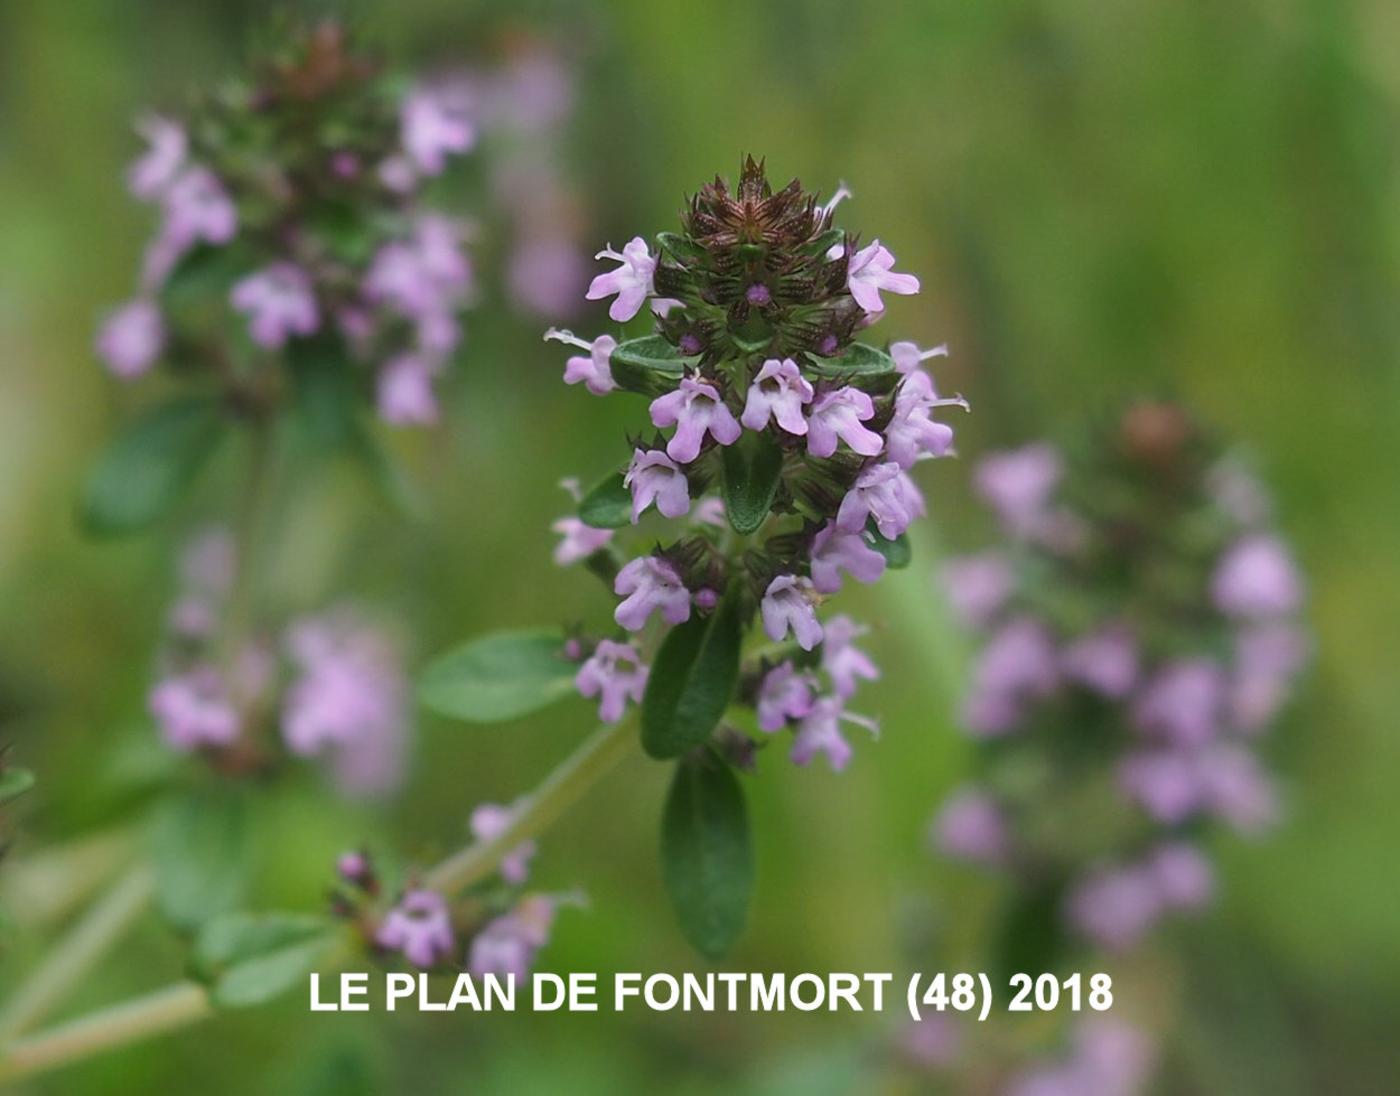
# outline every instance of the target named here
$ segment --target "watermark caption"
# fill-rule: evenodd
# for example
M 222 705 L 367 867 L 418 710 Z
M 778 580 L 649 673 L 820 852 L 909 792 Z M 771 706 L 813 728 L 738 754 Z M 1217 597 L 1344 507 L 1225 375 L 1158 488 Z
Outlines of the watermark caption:
M 484 1011 L 583 1012 L 643 1010 L 662 1012 L 882 1011 L 901 1004 L 894 995 L 895 975 L 887 972 L 770 974 L 738 972 L 662 973 L 619 972 L 606 979 L 591 971 L 563 975 L 541 971 L 521 980 L 512 975 L 458 976 L 451 984 L 426 974 L 384 973 L 375 987 L 370 972 L 345 972 L 336 977 L 309 975 L 309 1008 L 319 1012 L 367 1012 L 374 1008 L 428 1012 Z M 1059 975 L 1016 973 L 1005 983 L 995 983 L 987 973 L 915 972 L 903 984 L 903 1005 L 915 1021 L 934 1013 L 957 1012 L 986 1020 L 1000 1001 L 1007 1012 L 1108 1011 L 1113 1005 L 1112 977 L 1105 973 Z

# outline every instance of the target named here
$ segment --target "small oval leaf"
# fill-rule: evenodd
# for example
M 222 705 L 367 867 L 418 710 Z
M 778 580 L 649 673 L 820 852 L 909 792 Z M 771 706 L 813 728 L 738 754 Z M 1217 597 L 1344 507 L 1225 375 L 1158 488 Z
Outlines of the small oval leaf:
M 912 550 L 906 533 L 891 540 L 885 537 L 876 529 L 873 519 L 867 525 L 865 536 L 870 545 L 884 557 L 888 568 L 896 570 L 908 567 L 912 558 Z
M 813 356 L 808 359 L 808 370 L 817 377 L 845 380 L 863 389 L 876 394 L 892 390 L 899 378 L 893 359 L 885 352 L 875 347 L 861 343 L 852 343 L 840 356 L 829 358 Z
M 208 787 L 172 796 L 157 808 L 151 835 L 151 849 L 155 870 L 157 903 L 164 917 L 180 930 L 192 930 L 239 904 L 245 891 L 252 861 L 252 844 L 245 799 L 236 789 Z
M 683 375 L 686 365 L 695 359 L 683 356 L 678 349 L 661 335 L 652 335 L 620 343 L 610 355 L 609 366 L 614 380 L 621 387 L 629 391 L 650 395 L 655 395 L 673 389 L 677 380 Z
M 438 714 L 475 723 L 501 722 L 529 714 L 574 693 L 575 666 L 561 655 L 564 640 L 557 631 L 536 629 L 496 633 L 473 640 L 439 657 L 426 668 L 419 679 L 418 693 L 421 704 Z
M 35 780 L 33 773 L 29 770 L 21 768 L 6 768 L 0 775 L 0 804 L 3 804 L 21 795 L 33 787 Z
M 309 915 L 274 913 L 266 914 L 231 913 L 212 920 L 200 930 L 191 957 L 192 973 L 210 985 L 213 1002 L 222 1007 L 246 1007 L 265 1003 L 301 982 L 327 950 L 333 938 L 333 925 L 328 919 Z
M 677 757 L 707 740 L 728 706 L 737 683 L 742 637 L 742 624 L 737 593 L 733 589 L 709 618 L 696 616 L 673 629 L 662 642 L 649 673 L 642 706 L 641 725 L 643 747 L 653 758 L 666 759 Z
M 217 400 L 200 397 L 173 401 L 141 415 L 121 432 L 101 455 L 87 478 L 81 509 L 84 528 L 95 536 L 116 536 L 136 532 L 170 512 L 212 454 L 222 436 L 224 423 Z
M 776 440 L 766 433 L 747 433 L 740 443 L 723 448 L 723 496 L 729 521 L 736 533 L 746 535 L 756 532 L 768 517 L 781 484 L 784 454 Z
M 617 472 L 605 478 L 586 494 L 579 505 L 578 516 L 585 524 L 597 529 L 611 529 L 623 527 L 631 523 L 632 499 L 630 490 L 624 483 L 624 472 Z
M 733 771 L 708 753 L 679 763 L 663 809 L 661 848 L 663 879 L 684 933 L 693 946 L 708 958 L 719 959 L 726 953 L 743 929 L 753 884 L 753 855 L 743 791 Z

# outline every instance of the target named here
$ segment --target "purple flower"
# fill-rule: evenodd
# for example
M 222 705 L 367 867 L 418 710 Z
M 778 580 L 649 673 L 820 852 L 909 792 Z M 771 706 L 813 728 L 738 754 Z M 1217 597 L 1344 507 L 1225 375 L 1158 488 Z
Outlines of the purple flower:
M 1200 745 L 1215 737 L 1220 727 L 1225 697 L 1226 680 L 1222 668 L 1208 657 L 1169 662 L 1151 677 L 1133 700 L 1132 715 L 1134 723 L 1143 732 L 1180 746 Z
M 836 519 L 836 526 L 846 532 L 858 532 L 865 528 L 868 519 L 873 518 L 881 536 L 891 540 L 900 536 L 923 509 L 922 499 L 915 490 L 912 496 L 909 489 L 913 484 L 904 475 L 899 465 L 893 462 L 881 462 L 865 469 L 842 500 Z
M 1132 633 L 1124 626 L 1110 624 L 1072 643 L 1062 651 L 1061 666 L 1065 678 L 1075 681 L 1108 698 L 1121 699 L 1131 691 L 1137 680 L 1139 663 L 1137 645 Z
M 576 313 L 579 291 L 586 276 L 583 256 L 573 242 L 557 239 L 550 235 L 518 242 L 511 253 L 507 270 L 507 288 L 513 301 L 517 306 L 543 316 L 556 317 Z
M 919 1020 L 908 1024 L 903 1030 L 899 1039 L 899 1044 L 905 1055 L 916 1065 L 925 1069 L 935 1070 L 953 1063 L 962 1047 L 962 1034 L 956 1021 L 944 1013 L 925 1011 Z
M 470 829 L 475 840 L 482 843 L 491 842 L 507 830 L 513 817 L 513 812 L 508 806 L 486 803 L 474 808 L 470 818 Z M 502 879 L 513 885 L 523 884 L 529 873 L 529 863 L 537 851 L 536 841 L 528 840 L 516 846 L 501 858 L 499 868 Z
M 391 790 L 401 781 L 408 728 L 408 686 L 397 653 L 382 633 L 362 623 L 348 610 L 338 609 L 294 622 L 287 632 L 286 648 L 297 674 L 282 701 L 282 734 L 289 750 L 300 757 L 325 756 L 330 762 L 338 784 L 349 795 L 377 795 Z
M 690 508 L 689 486 L 685 473 L 667 454 L 659 450 L 634 449 L 633 457 L 624 479 L 624 485 L 631 489 L 633 501 L 631 523 L 636 524 L 647 507 L 655 503 L 657 510 L 666 518 L 677 518 L 686 514 Z
M 1063 473 L 1062 459 L 1053 447 L 1045 444 L 1034 444 L 1015 450 L 994 454 L 984 458 L 977 467 L 974 481 L 977 492 L 993 507 L 1009 531 L 1018 536 L 1030 535 L 1044 523 L 1048 505 Z
M 206 168 L 194 166 L 185 170 L 166 188 L 161 197 L 164 220 L 161 236 L 171 251 L 181 253 L 201 240 L 215 246 L 230 242 L 237 230 L 237 211 L 216 175 Z
M 1011 1081 L 1006 1096 L 1141 1096 L 1148 1082 L 1153 1056 L 1153 1045 L 1141 1032 L 1114 1020 L 1095 1017 L 1078 1022 L 1075 1032 L 1075 1044 L 1068 1060 L 1037 1066 L 1020 1074 Z
M 280 349 L 292 335 L 306 336 L 314 333 L 319 325 L 319 312 L 311 279 L 301 268 L 292 263 L 283 261 L 274 263 L 239 280 L 231 289 L 230 302 L 235 309 L 248 315 L 251 335 L 255 343 L 267 349 Z
M 1308 640 L 1298 628 L 1282 624 L 1250 627 L 1236 636 L 1234 643 L 1234 663 L 1228 703 L 1231 726 L 1247 732 L 1257 732 L 1272 720 L 1287 699 L 1292 687 L 1294 677 L 1308 659 Z
M 1253 534 L 1234 544 L 1222 557 L 1211 580 L 1211 597 L 1220 611 L 1231 616 L 1249 618 L 1275 617 L 1295 612 L 1302 602 L 1301 580 L 1288 549 L 1277 537 L 1265 534 Z
M 932 380 L 927 373 L 916 371 L 907 375 L 900 385 L 895 397 L 893 416 L 885 431 L 886 450 L 891 460 L 906 470 L 926 454 L 932 457 L 943 457 L 952 450 L 953 428 L 930 419 L 931 410 L 941 406 L 957 406 L 967 410 L 968 405 L 962 397 L 942 398 L 937 396 Z
M 803 650 L 812 650 L 822 641 L 823 627 L 817 619 L 812 600 L 812 582 L 789 574 L 776 576 L 769 584 L 761 601 L 761 614 L 766 634 L 775 642 L 783 641 L 790 629 Z
M 856 692 L 858 679 L 873 681 L 880 677 L 879 669 L 866 653 L 854 646 L 854 640 L 867 634 L 868 630 L 843 613 L 833 617 L 825 624 L 822 648 L 822 667 L 831 681 L 837 696 L 848 699 Z
M 374 941 L 381 949 L 400 951 L 411 964 L 421 968 L 430 968 L 450 956 L 456 947 L 447 902 L 439 892 L 425 889 L 414 889 L 406 892 L 395 907 L 390 910 L 376 932 Z
M 728 525 L 727 511 L 723 499 L 718 497 L 710 497 L 702 500 L 696 507 L 692 519 L 696 523 L 710 525 L 722 529 Z
M 418 353 L 410 351 L 397 355 L 382 366 L 376 379 L 376 405 L 379 418 L 391 425 L 425 425 L 437 422 L 440 410 L 433 383 L 438 368 Z
M 96 351 L 113 375 L 125 380 L 136 378 L 147 372 L 160 355 L 164 347 L 165 337 L 164 324 L 159 310 L 153 302 L 144 298 L 137 298 L 120 307 L 108 316 L 99 331 L 96 342 Z
M 813 400 L 814 391 L 811 385 L 802 375 L 796 361 L 789 359 L 767 359 L 748 390 L 746 404 L 740 419 L 743 426 L 755 431 L 764 430 L 771 417 L 787 433 L 803 437 L 809 430 L 801 408 Z
M 362 886 L 372 879 L 373 871 L 368 858 L 362 851 L 350 851 L 340 855 L 336 861 L 336 874 L 344 881 L 353 885 Z
M 707 431 L 719 445 L 731 445 L 741 436 L 742 428 L 724 403 L 715 387 L 693 377 L 682 377 L 678 389 L 654 399 L 650 406 L 651 421 L 659 428 L 675 425 L 677 429 L 667 445 L 667 454 L 680 464 L 687 464 L 696 459 Z
M 1011 848 L 1009 831 L 1001 808 L 988 792 L 973 786 L 956 789 L 948 798 L 934 823 L 933 838 L 938 848 L 949 857 L 985 865 L 995 865 L 1005 861 Z
M 153 115 L 139 121 L 136 128 L 148 143 L 148 149 L 128 170 L 127 178 L 128 188 L 134 197 L 148 201 L 157 198 L 174 180 L 184 165 L 188 144 L 186 133 L 182 125 L 162 117 Z
M 790 755 L 792 762 L 801 766 L 808 764 L 819 752 L 825 755 L 833 772 L 843 771 L 852 756 L 852 749 L 841 733 L 840 722 L 845 721 L 867 728 L 872 734 L 878 733 L 878 724 L 868 718 L 844 710 L 844 702 L 839 696 L 826 696 L 816 700 L 807 714 L 799 720 Z
M 551 529 L 563 537 L 553 552 L 554 562 L 560 566 L 567 566 L 586 559 L 609 544 L 613 538 L 615 531 L 610 529 L 599 529 L 589 526 L 576 516 L 566 516 L 554 522 Z
M 1256 833 L 1274 824 L 1279 816 L 1279 804 L 1276 790 L 1254 754 L 1239 746 L 1220 744 L 1212 747 L 1203 753 L 1200 760 L 1200 776 L 1204 807 L 1242 833 Z
M 921 363 L 935 357 L 947 357 L 949 352 L 947 345 L 943 344 L 924 351 L 911 341 L 898 341 L 890 344 L 889 353 L 895 364 L 896 370 L 902 374 L 909 374 L 917 370 Z
M 612 376 L 610 368 L 610 358 L 618 343 L 612 336 L 603 335 L 590 342 L 577 337 L 570 331 L 551 327 L 544 333 L 545 340 L 558 341 L 587 351 L 588 356 L 573 356 L 567 359 L 564 379 L 566 384 L 584 383 L 587 389 L 595 395 L 605 395 L 618 387 Z
M 1120 787 L 1128 797 L 1137 803 L 1155 820 L 1166 825 L 1177 825 L 1196 813 L 1202 805 L 1203 792 L 1199 761 L 1193 753 L 1184 750 L 1156 748 L 1136 751 L 1126 756 L 1118 765 L 1117 778 Z
M 811 574 L 814 588 L 821 593 L 834 593 L 840 589 L 842 582 L 840 573 L 843 569 L 860 582 L 869 583 L 876 581 L 882 576 L 886 565 L 885 557 L 869 545 L 860 533 L 842 531 L 834 522 L 829 522 L 814 536 L 811 547 Z
M 1210 863 L 1197 848 L 1184 842 L 1168 842 L 1160 845 L 1152 852 L 1147 863 L 1164 905 L 1169 908 L 1180 910 L 1197 910 L 1208 904 L 1213 896 L 1214 876 Z
M 810 674 L 804 671 L 798 671 L 791 661 L 784 661 L 767 672 L 762 680 L 756 702 L 758 728 L 768 732 L 780 730 L 791 720 L 803 718 L 811 712 L 814 701 L 814 683 Z
M 187 672 L 158 682 L 149 695 L 148 705 L 167 744 L 178 751 L 185 752 L 208 746 L 217 747 L 230 745 L 238 736 L 241 728 L 241 719 L 222 676 L 213 667 L 201 666 Z
M 511 912 L 488 923 L 471 942 L 467 967 L 474 976 L 480 977 L 489 974 L 522 978 L 529 972 L 538 949 L 547 944 L 556 910 L 554 900 L 544 895 L 530 895 L 521 900 Z
M 465 116 L 460 104 L 441 92 L 419 89 L 405 98 L 400 110 L 401 140 L 406 152 L 417 169 L 426 175 L 438 175 L 444 170 L 447 155 L 467 152 L 475 142 L 475 130 Z
M 646 298 L 654 292 L 653 278 L 658 261 L 650 255 L 646 241 L 638 235 L 626 244 L 622 252 L 618 253 L 609 246 L 596 254 L 595 259 L 611 259 L 621 264 L 611 272 L 598 275 L 593 279 L 585 296 L 586 300 L 597 300 L 617 293 L 617 298 L 609 307 L 609 315 L 615 322 L 624 323 L 636 315 Z
M 941 575 L 946 595 L 955 616 L 969 626 L 979 628 L 987 626 L 1008 600 L 1014 588 L 1015 577 L 1009 561 L 998 552 L 989 552 L 950 559 L 942 569 Z
M 363 284 L 364 297 L 372 303 L 383 304 L 415 323 L 420 347 L 437 356 L 452 350 L 461 335 L 454 315 L 471 286 L 471 266 L 461 247 L 464 229 L 457 221 L 440 215 L 423 215 L 416 219 L 411 236 L 384 244 L 372 259 Z
M 874 456 L 880 453 L 885 442 L 879 434 L 864 427 L 862 423 L 874 417 L 875 410 L 869 394 L 850 386 L 845 386 L 826 393 L 816 399 L 808 418 L 807 447 L 809 455 L 820 458 L 831 457 L 836 451 L 839 440 L 844 440 L 853 451 L 864 456 Z
M 881 313 L 885 308 L 879 292 L 886 291 L 901 295 L 911 295 L 919 292 L 920 284 L 916 276 L 893 272 L 894 255 L 877 240 L 851 255 L 848 266 L 848 289 L 855 301 L 866 313 Z
M 599 717 L 603 722 L 616 723 L 623 715 L 627 701 L 642 703 L 649 671 L 633 645 L 604 639 L 599 642 L 593 654 L 583 663 L 575 677 L 575 685 L 581 695 L 587 698 L 600 697 Z
M 217 597 L 223 597 L 230 591 L 236 576 L 237 560 L 236 547 L 232 536 L 227 529 L 215 527 L 202 530 L 182 548 L 179 559 L 180 580 L 186 587 Z
M 668 624 L 677 625 L 689 619 L 691 608 L 690 594 L 673 566 L 660 556 L 645 556 L 632 560 L 621 569 L 615 579 L 614 592 L 626 599 L 615 609 L 615 621 L 628 631 L 640 631 L 653 611 L 659 611 Z
M 1163 912 L 1162 896 L 1155 874 L 1146 867 L 1135 866 L 1099 871 L 1085 878 L 1072 888 L 1066 899 L 1066 917 L 1076 932 L 1108 951 L 1122 952 L 1137 944 L 1158 920 Z
M 1021 617 L 1004 624 L 980 651 L 973 672 L 973 687 L 964 710 L 964 720 L 971 731 L 981 735 L 999 735 L 1011 730 L 1022 717 L 1024 702 L 1049 695 L 1057 688 L 1059 681 L 1058 661 L 1052 640 L 1042 625 L 1029 617 Z

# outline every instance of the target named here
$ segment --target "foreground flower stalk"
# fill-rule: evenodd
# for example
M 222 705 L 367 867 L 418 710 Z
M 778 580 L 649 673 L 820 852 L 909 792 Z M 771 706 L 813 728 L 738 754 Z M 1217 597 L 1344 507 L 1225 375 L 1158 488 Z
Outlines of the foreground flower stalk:
M 651 334 L 604 333 L 592 338 L 552 328 L 544 336 L 569 348 L 562 379 L 596 397 L 641 396 L 651 428 L 628 439 L 629 460 L 585 494 L 570 480 L 578 511 L 557 521 L 556 562 L 581 565 L 605 582 L 616 599 L 610 629 L 510 633 L 469 643 L 429 668 L 421 686 L 425 703 L 444 714 L 481 723 L 521 715 L 572 690 L 596 703 L 602 721 L 616 725 L 636 705 L 644 751 L 677 767 L 663 822 L 663 871 L 684 931 L 703 953 L 721 955 L 742 928 L 752 870 L 742 789 L 734 773 L 753 768 L 761 746 L 782 739 L 797 766 L 821 757 L 836 771 L 854 758 L 849 729 L 875 733 L 876 721 L 850 708 L 859 684 L 880 674 L 859 643 L 867 628 L 824 607 L 850 580 L 868 584 L 909 559 L 906 530 L 927 506 L 911 474 L 918 463 L 951 454 L 952 430 L 939 416 L 965 401 L 940 395 L 921 363 L 943 354 L 903 342 L 881 348 L 861 338 L 884 314 L 883 294 L 916 294 L 919 280 L 894 270 L 894 256 L 878 240 L 863 246 L 834 222 L 843 190 L 824 206 L 795 180 L 775 191 L 761 163 L 748 158 L 733 189 L 720 178 L 700 189 L 681 216 L 681 231 L 602 248 L 596 257 L 611 266 L 592 280 L 586 298 L 607 304 L 611 320 L 628 325 L 650 307 Z M 520 696 L 503 703 L 502 667 L 519 668 Z M 696 887 L 694 856 L 727 884 Z M 624 549 L 624 536 L 636 526 L 638 547 Z

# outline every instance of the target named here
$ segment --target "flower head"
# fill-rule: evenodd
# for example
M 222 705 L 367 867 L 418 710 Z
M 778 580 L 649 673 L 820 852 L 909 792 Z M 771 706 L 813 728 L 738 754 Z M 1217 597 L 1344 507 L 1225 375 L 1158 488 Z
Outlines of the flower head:
M 756 705 L 758 726 L 761 730 L 772 732 L 782 729 L 792 720 L 800 719 L 811 713 L 815 700 L 815 683 L 809 673 L 797 669 L 791 661 L 784 661 L 771 669 L 765 674 L 760 685 Z
M 616 294 L 617 298 L 609 307 L 609 315 L 616 322 L 623 323 L 635 316 L 648 296 L 654 293 L 654 278 L 657 262 L 650 254 L 645 240 L 639 235 L 627 243 L 620 254 L 609 247 L 597 253 L 596 258 L 614 260 L 620 264 L 615 270 L 595 276 L 586 294 L 587 300 L 597 300 Z
M 164 350 L 165 328 L 159 309 L 154 302 L 144 298 L 138 298 L 120 307 L 107 317 L 97 336 L 96 350 L 114 376 L 126 380 L 138 377 L 147 372 Z
M 603 722 L 616 723 L 623 715 L 627 702 L 642 703 L 649 671 L 634 645 L 604 639 L 600 641 L 592 654 L 581 666 L 575 677 L 575 685 L 581 695 L 588 698 L 600 697 L 599 717 Z
M 185 752 L 204 747 L 219 747 L 231 745 L 239 735 L 242 721 L 223 677 L 212 667 L 202 666 L 158 682 L 149 695 L 148 705 L 167 744 L 177 750 Z
M 528 974 L 538 950 L 547 943 L 556 911 L 555 900 L 543 895 L 530 895 L 521 900 L 511 912 L 489 922 L 472 940 L 468 958 L 468 969 L 475 977 L 490 974 L 520 978 Z
M 780 575 L 771 580 L 763 596 L 760 607 L 765 632 L 772 641 L 781 642 L 791 630 L 799 646 L 806 650 L 813 650 L 822 640 L 823 628 L 816 615 L 811 596 L 813 589 L 811 580 L 789 575 Z
M 903 533 L 922 509 L 922 500 L 904 475 L 899 465 L 893 462 L 882 462 L 870 466 L 861 473 L 842 501 L 836 519 L 836 526 L 845 532 L 858 532 L 864 528 L 868 520 L 873 519 L 881 535 L 887 539 L 895 539 Z
M 447 156 L 467 152 L 475 144 L 476 134 L 460 103 L 441 90 L 419 89 L 407 96 L 401 107 L 400 118 L 402 143 L 413 165 L 425 175 L 438 175 L 445 169 Z
M 375 943 L 381 948 L 400 952 L 412 964 L 421 968 L 431 968 L 446 959 L 454 952 L 456 945 L 446 900 L 438 891 L 419 888 L 407 891 L 386 916 L 375 933 Z
M 594 395 L 605 395 L 617 388 L 610 369 L 610 358 L 617 345 L 616 339 L 604 334 L 590 342 L 579 338 L 569 331 L 549 327 L 544 336 L 546 341 L 559 341 L 587 351 L 587 356 L 575 355 L 567 359 L 564 377 L 565 383 L 572 385 L 582 383 Z
M 811 573 L 814 589 L 821 593 L 828 594 L 837 592 L 842 584 L 840 572 L 844 571 L 861 582 L 869 583 L 877 581 L 883 574 L 886 566 L 885 557 L 868 543 L 861 533 L 842 530 L 835 522 L 828 522 L 814 537 L 811 548 Z
M 188 139 L 183 126 L 172 120 L 152 114 L 138 122 L 137 131 L 148 141 L 148 149 L 128 170 L 127 178 L 128 188 L 134 197 L 148 201 L 157 198 L 168 188 L 184 165 L 188 148 Z
M 822 646 L 822 668 L 829 678 L 837 695 L 843 698 L 850 698 L 856 692 L 858 679 L 874 681 L 880 677 L 879 669 L 868 655 L 856 647 L 853 641 L 867 634 L 868 629 L 860 625 L 852 618 L 844 614 L 832 617 L 825 624 Z
M 660 556 L 645 556 L 632 560 L 618 572 L 614 585 L 614 593 L 625 598 L 615 611 L 616 623 L 629 631 L 639 631 L 653 612 L 658 610 L 668 624 L 679 624 L 689 619 L 691 608 L 691 596 L 674 567 Z
M 855 452 L 863 456 L 875 456 L 881 452 L 885 443 L 880 434 L 866 428 L 863 423 L 873 418 L 876 412 L 869 394 L 851 386 L 844 386 L 827 392 L 816 398 L 808 417 L 807 436 L 807 448 L 810 455 L 821 458 L 831 457 L 836 451 L 839 441 L 843 441 Z
M 731 445 L 739 439 L 743 429 L 724 403 L 717 389 L 711 384 L 694 377 L 683 377 L 677 389 L 653 400 L 650 409 L 651 421 L 659 428 L 675 426 L 677 431 L 667 443 L 666 452 L 674 460 L 685 465 L 696 459 L 707 432 L 719 445 Z
M 901 295 L 910 295 L 919 293 L 920 285 L 917 277 L 892 271 L 895 259 L 892 253 L 876 240 L 851 255 L 848 268 L 848 289 L 858 305 L 868 313 L 877 314 L 883 311 L 884 303 L 880 296 L 881 290 Z
M 1212 598 L 1220 611 L 1234 617 L 1263 618 L 1284 616 L 1298 611 L 1302 600 L 1301 580 L 1288 550 L 1278 537 L 1266 534 L 1252 534 L 1233 545 L 1219 562 L 1211 581 Z
M 485 803 L 480 805 L 473 810 L 470 820 L 470 827 L 473 837 L 479 842 L 491 842 L 507 830 L 514 816 L 511 808 L 502 805 Z M 529 862 L 538 850 L 534 840 L 528 840 L 511 849 L 501 859 L 499 868 L 502 879 L 513 885 L 519 885 L 527 879 L 529 872 Z
M 690 502 L 688 484 L 685 473 L 666 453 L 659 450 L 644 451 L 636 448 L 624 480 L 624 485 L 631 489 L 633 501 L 631 522 L 636 525 L 645 509 L 654 504 L 662 515 L 669 518 L 677 518 L 689 512 Z
M 229 301 L 235 309 L 249 315 L 250 333 L 254 342 L 267 349 L 277 349 L 283 346 L 292 335 L 307 336 L 316 332 L 321 320 L 311 280 L 301 268 L 291 262 L 278 262 L 244 277 L 233 286 Z
M 872 720 L 845 710 L 843 698 L 837 696 L 826 696 L 816 700 L 807 714 L 799 720 L 790 755 L 796 765 L 806 765 L 819 753 L 825 755 L 832 771 L 839 772 L 845 768 L 854 753 L 841 731 L 840 726 L 843 721 L 864 727 L 872 733 L 878 733 L 878 725 Z
M 749 388 L 744 409 L 740 419 L 744 427 L 756 431 L 764 429 L 772 418 L 783 431 L 796 436 L 805 436 L 808 431 L 808 422 L 803 416 L 803 407 L 813 401 L 814 388 L 802 375 L 796 361 L 789 359 L 770 359 L 765 362 Z

